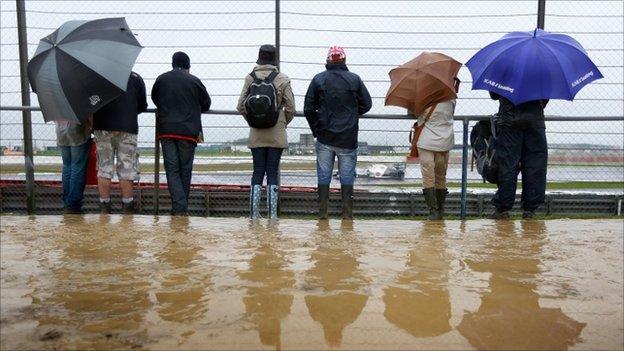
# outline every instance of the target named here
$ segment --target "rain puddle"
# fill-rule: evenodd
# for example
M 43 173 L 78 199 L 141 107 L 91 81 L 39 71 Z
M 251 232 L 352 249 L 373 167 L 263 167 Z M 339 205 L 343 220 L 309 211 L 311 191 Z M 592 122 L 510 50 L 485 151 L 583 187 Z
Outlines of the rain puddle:
M 338 221 L 284 220 L 271 224 L 264 221 L 254 224 L 245 219 L 86 215 L 76 216 L 1 217 L 1 284 L 0 349 L 258 349 L 473 349 L 623 349 L 623 220 L 568 220 L 497 222 L 482 220 L 464 222 L 428 223 L 417 221 Z

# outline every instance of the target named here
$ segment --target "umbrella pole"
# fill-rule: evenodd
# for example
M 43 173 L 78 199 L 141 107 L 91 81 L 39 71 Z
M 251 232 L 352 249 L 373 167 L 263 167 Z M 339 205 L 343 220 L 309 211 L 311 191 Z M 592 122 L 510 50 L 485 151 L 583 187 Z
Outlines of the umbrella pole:
M 544 29 L 545 19 L 545 10 L 546 0 L 538 0 L 538 7 L 537 28 L 542 29 Z
M 27 109 L 22 109 L 23 127 L 23 139 L 24 143 L 23 147 L 25 164 L 26 186 L 27 211 L 29 215 L 35 213 L 34 174 L 34 165 L 32 137 L 31 111 Z M 18 29 L 19 56 L 20 66 L 21 88 L 21 94 L 22 106 L 30 106 L 30 91 L 27 73 L 28 55 L 26 25 L 25 5 L 24 0 L 16 0 L 16 9 Z
M 463 133 L 462 156 L 462 172 L 461 195 L 461 205 L 460 216 L 461 220 L 465 220 L 466 216 L 466 207 L 467 185 L 467 177 L 468 141 L 468 133 L 469 121 L 467 117 L 463 117 Z

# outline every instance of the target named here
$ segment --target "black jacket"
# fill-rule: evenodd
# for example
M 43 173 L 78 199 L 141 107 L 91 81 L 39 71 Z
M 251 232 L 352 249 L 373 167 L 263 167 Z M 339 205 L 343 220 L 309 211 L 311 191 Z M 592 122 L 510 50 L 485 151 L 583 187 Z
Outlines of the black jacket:
M 306 94 L 304 106 L 304 113 L 311 129 L 318 141 L 324 144 L 347 149 L 355 149 L 358 145 L 358 122 L 359 116 L 364 114 L 370 110 L 372 106 L 371 96 L 359 76 L 349 71 L 345 64 L 326 64 L 327 70 L 316 75 L 311 82 Z
M 211 100 L 204 86 L 199 79 L 185 70 L 175 68 L 172 70 L 162 74 L 157 78 L 153 86 L 151 94 L 151 98 L 157 108 L 157 118 L 158 134 L 161 135 L 169 134 L 197 138 L 202 131 L 201 118 L 201 113 L 209 110 L 211 104 Z
M 530 101 L 522 103 L 516 106 L 508 99 L 496 93 L 490 92 L 490 97 L 494 100 L 499 100 L 498 120 L 497 123 L 519 129 L 531 128 L 545 128 L 544 109 L 549 101 L 548 99 Z
M 126 92 L 94 113 L 93 126 L 93 130 L 118 131 L 134 134 L 138 134 L 138 114 L 146 111 L 147 107 L 146 94 L 146 90 L 144 82 L 139 74 L 132 72 L 128 80 Z

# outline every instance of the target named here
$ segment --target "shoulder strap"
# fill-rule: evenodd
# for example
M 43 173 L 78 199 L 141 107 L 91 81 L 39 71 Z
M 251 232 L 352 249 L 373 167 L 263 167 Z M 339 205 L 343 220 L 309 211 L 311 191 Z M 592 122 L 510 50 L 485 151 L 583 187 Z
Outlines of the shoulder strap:
M 259 79 L 255 73 L 255 70 L 251 70 L 253 71 L 250 74 L 250 75 L 254 81 L 254 82 L 258 82 L 263 81 Z
M 432 114 L 437 106 L 437 102 L 430 107 L 430 109 L 425 118 L 425 120 L 423 124 L 425 123 L 431 118 Z
M 266 77 L 264 81 L 267 83 L 272 83 L 273 81 L 279 73 L 278 71 L 273 71 Z

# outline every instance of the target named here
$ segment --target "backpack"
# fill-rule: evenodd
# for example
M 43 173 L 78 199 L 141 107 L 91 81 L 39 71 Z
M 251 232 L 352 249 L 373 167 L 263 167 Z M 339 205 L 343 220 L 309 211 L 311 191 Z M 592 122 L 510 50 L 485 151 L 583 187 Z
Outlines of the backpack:
M 496 132 L 494 118 L 493 116 L 488 120 L 479 121 L 472 129 L 470 136 L 470 143 L 473 150 L 473 162 L 476 162 L 477 171 L 483 178 L 484 182 L 486 181 L 495 184 L 498 182 L 498 165 L 496 157 Z
M 248 89 L 244 104 L 246 111 L 246 118 L 249 126 L 254 128 L 265 129 L 275 127 L 279 118 L 279 110 L 277 104 L 277 93 L 273 81 L 278 74 L 275 70 L 263 80 L 259 79 L 253 70 L 250 74 L 253 80 Z

